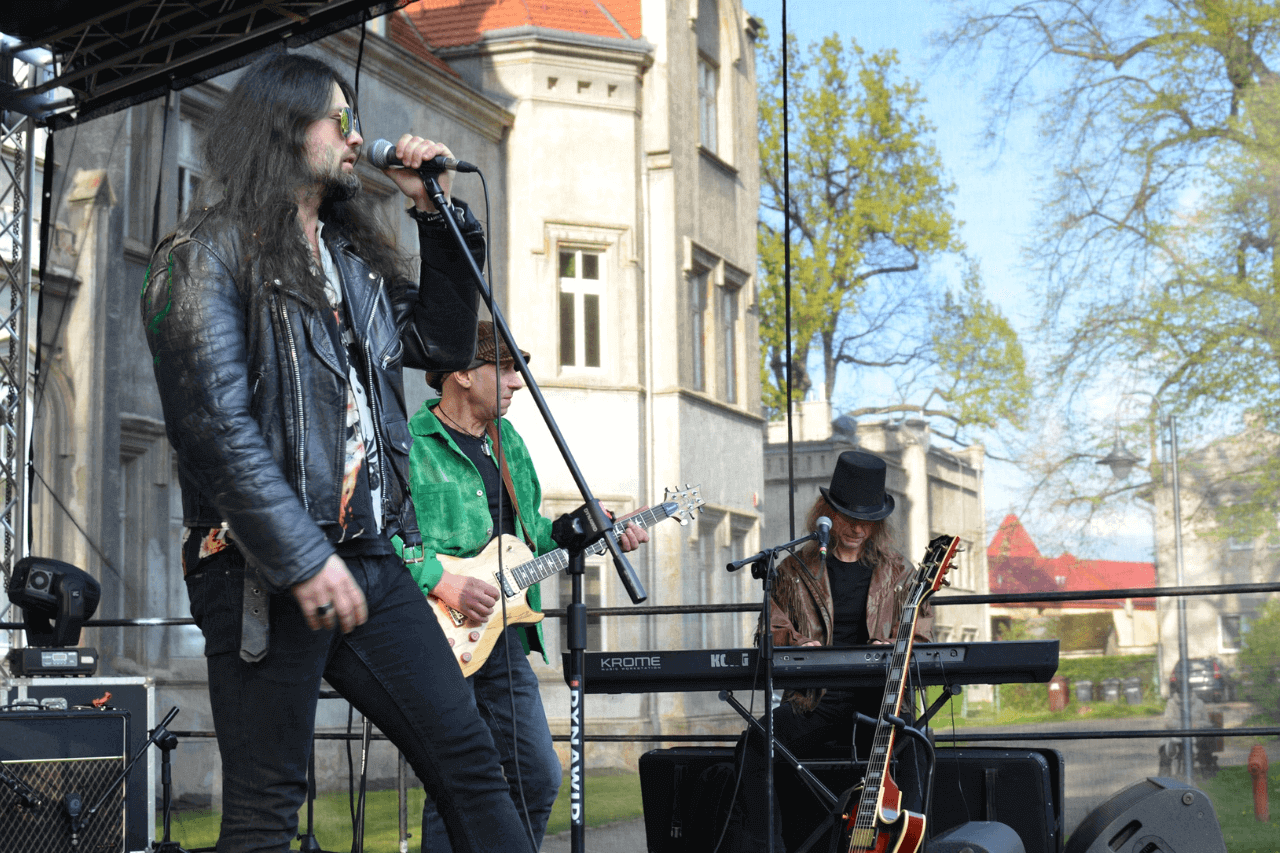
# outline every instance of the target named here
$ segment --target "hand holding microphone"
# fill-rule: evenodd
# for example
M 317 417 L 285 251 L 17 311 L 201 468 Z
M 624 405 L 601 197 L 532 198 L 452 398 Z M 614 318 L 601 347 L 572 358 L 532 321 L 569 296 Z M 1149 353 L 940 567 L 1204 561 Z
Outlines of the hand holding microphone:
M 454 159 L 446 145 L 405 133 L 394 144 L 384 139 L 375 140 L 366 150 L 370 164 L 384 171 L 397 185 L 404 195 L 412 199 L 419 210 L 435 212 L 434 204 L 429 200 L 423 179 L 429 176 L 435 176 L 446 199 L 450 197 L 451 180 L 450 171 L 479 171 L 473 164 Z
M 447 170 L 467 173 L 479 171 L 478 167 L 466 161 L 458 160 L 451 156 L 437 155 L 421 160 L 419 166 L 410 165 L 412 155 L 408 154 L 403 158 L 396 153 L 397 146 L 385 139 L 377 139 L 369 146 L 368 155 L 370 164 L 381 170 L 400 168 L 412 169 L 430 174 L 437 174 Z M 418 137 L 410 137 L 412 141 Z M 421 140 L 429 144 L 428 140 Z

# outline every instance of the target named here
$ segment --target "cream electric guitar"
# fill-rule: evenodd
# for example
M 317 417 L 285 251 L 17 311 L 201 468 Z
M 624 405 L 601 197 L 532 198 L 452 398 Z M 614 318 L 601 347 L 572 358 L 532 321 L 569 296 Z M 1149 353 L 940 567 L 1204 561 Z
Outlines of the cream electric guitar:
M 487 659 L 506 625 L 526 625 L 541 622 L 545 615 L 530 608 L 526 599 L 528 587 L 567 568 L 570 556 L 565 549 L 557 549 L 535 558 L 525 543 L 516 537 L 505 534 L 493 540 L 476 556 L 467 558 L 437 555 L 446 570 L 456 575 L 478 578 L 498 586 L 505 598 L 505 622 L 502 602 L 498 602 L 492 615 L 483 623 L 470 622 L 465 616 L 433 596 L 428 596 L 436 611 L 436 615 L 465 676 L 471 676 Z M 646 529 L 668 518 L 676 518 L 682 526 L 687 524 L 705 502 L 701 498 L 696 485 L 682 490 L 666 490 L 663 504 L 614 523 L 614 533 L 620 536 L 628 523 Z M 585 550 L 586 557 L 605 553 L 607 546 L 602 539 Z M 499 572 L 499 552 L 503 571 Z

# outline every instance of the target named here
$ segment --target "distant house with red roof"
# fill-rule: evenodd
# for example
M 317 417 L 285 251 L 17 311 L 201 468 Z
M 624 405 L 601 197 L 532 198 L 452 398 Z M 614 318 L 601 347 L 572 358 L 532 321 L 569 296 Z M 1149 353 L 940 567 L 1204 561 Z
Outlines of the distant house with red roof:
M 1067 552 L 1052 558 L 1042 555 L 1016 515 L 1006 515 L 987 549 L 990 593 L 995 594 L 1019 594 L 1080 591 L 1085 592 L 1156 587 L 1154 563 L 1079 558 Z M 1016 622 L 1039 621 L 1042 625 L 1051 619 L 1063 645 L 1062 654 L 1131 654 L 1152 652 L 1156 645 L 1157 630 L 1155 598 L 1117 598 L 1112 599 L 992 604 L 991 613 L 993 635 L 1002 635 Z

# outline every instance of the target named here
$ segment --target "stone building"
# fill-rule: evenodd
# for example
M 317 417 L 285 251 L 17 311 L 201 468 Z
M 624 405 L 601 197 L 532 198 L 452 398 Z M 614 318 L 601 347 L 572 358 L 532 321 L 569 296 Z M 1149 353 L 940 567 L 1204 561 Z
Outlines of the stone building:
M 1258 471 L 1274 465 L 1280 448 L 1280 437 L 1266 429 L 1260 421 L 1246 418 L 1245 429 L 1198 450 L 1182 451 L 1179 460 L 1184 586 L 1280 582 L 1280 540 L 1274 521 L 1255 535 L 1232 534 L 1223 529 L 1218 513 L 1248 497 L 1248 482 Z M 1228 669 L 1235 669 L 1237 654 L 1251 622 L 1274 593 L 1224 593 L 1186 598 L 1188 655 L 1192 658 L 1217 656 Z M 1152 490 L 1155 516 L 1156 575 L 1159 587 L 1174 587 L 1177 582 L 1172 479 L 1167 465 Z M 1177 598 L 1157 598 L 1157 615 L 1164 690 L 1178 659 Z
M 754 43 L 757 27 L 738 0 L 577 0 L 459 5 L 425 0 L 357 30 L 340 32 L 305 48 L 357 78 L 364 135 L 394 139 L 405 130 L 447 142 L 457 155 L 482 167 L 488 194 L 474 178 L 458 178 L 454 192 L 487 218 L 494 290 L 590 486 L 606 504 L 619 512 L 662 501 L 666 485 L 701 484 L 706 511 L 686 527 L 664 523 L 632 561 L 654 605 L 742 601 L 744 582 L 724 575 L 723 564 L 758 547 L 760 518 L 755 499 L 764 485 L 754 281 L 757 184 Z M 200 196 L 203 126 L 235 78 L 230 74 L 55 134 L 54 270 L 39 295 L 43 365 L 35 397 L 31 552 L 80 565 L 103 582 L 99 618 L 182 617 L 189 614 L 177 550 L 182 531 L 180 495 L 138 313 L 137 299 L 151 247 Z M 157 685 L 157 708 L 181 707 L 176 729 L 210 731 L 201 636 L 193 626 L 89 629 L 84 641 L 102 650 L 101 675 L 149 675 Z M 746 619 L 729 616 L 646 617 L 591 617 L 591 648 L 620 649 L 746 644 Z M 725 722 L 714 698 L 666 696 L 591 697 L 587 712 L 589 731 L 649 733 Z M 579 505 L 580 499 L 526 393 L 512 411 L 541 471 L 548 516 Z M 217 794 L 216 751 L 209 740 L 188 739 L 175 755 L 175 786 L 179 795 Z M 554 731 L 567 732 L 568 702 L 559 667 L 560 624 L 548 620 L 553 666 L 539 668 Z M 363 161 L 359 172 L 403 240 L 416 240 L 398 192 Z M 589 605 L 627 604 L 611 565 L 593 565 L 587 583 Z M 346 781 L 346 757 L 335 747 L 320 754 L 320 777 Z M 628 763 L 647 746 L 589 749 L 592 763 Z M 344 727 L 347 704 L 326 700 L 319 711 L 322 728 Z M 408 375 L 411 412 L 429 393 L 421 376 Z M 566 597 L 555 580 L 544 583 L 546 607 L 563 606 Z M 393 776 L 392 757 L 375 752 L 374 778 Z

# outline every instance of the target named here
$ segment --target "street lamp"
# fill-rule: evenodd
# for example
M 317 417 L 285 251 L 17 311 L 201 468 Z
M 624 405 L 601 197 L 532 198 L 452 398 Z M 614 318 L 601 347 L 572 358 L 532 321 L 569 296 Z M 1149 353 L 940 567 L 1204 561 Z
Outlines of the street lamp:
M 1166 416 L 1157 398 L 1152 397 L 1153 404 L 1160 413 L 1160 424 L 1167 432 L 1171 472 L 1175 546 L 1175 585 L 1180 589 L 1184 584 L 1184 568 L 1176 418 L 1171 414 Z M 1191 728 L 1190 714 L 1189 663 L 1185 596 L 1178 595 L 1177 600 L 1177 623 L 1179 655 L 1179 679 L 1182 729 L 1186 730 Z M 1123 481 L 1128 477 L 1139 459 L 1125 448 L 1117 435 L 1116 445 L 1108 455 L 1095 463 L 1110 467 L 1114 479 Z M 1183 760 L 1184 780 L 1188 785 L 1192 785 L 1192 739 L 1187 735 L 1183 740 Z

